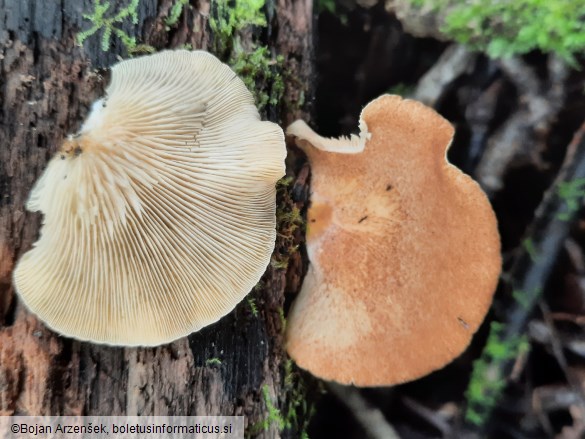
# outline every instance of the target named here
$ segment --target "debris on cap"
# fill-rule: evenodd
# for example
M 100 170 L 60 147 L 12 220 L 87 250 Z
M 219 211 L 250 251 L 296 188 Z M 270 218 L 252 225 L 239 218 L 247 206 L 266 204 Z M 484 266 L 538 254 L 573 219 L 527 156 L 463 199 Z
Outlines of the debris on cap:
M 69 337 L 112 345 L 149 346 L 170 342 L 212 323 L 231 311 L 259 280 L 268 265 L 275 242 L 275 183 L 284 173 L 285 144 L 283 132 L 276 124 L 261 121 L 251 93 L 232 70 L 207 52 L 167 51 L 118 63 L 112 69 L 112 76 L 105 97 L 96 102 L 79 133 L 68 138 L 35 185 L 26 208 L 44 214 L 39 240 L 21 258 L 14 272 L 14 286 L 27 307 L 54 330 Z
M 418 102 L 385 95 L 368 104 L 362 112 L 359 136 L 339 140 L 321 138 L 302 122 L 297 122 L 287 129 L 307 155 L 311 166 L 311 205 L 308 211 L 307 251 L 310 263 L 301 291 L 292 306 L 287 322 L 286 349 L 299 366 L 324 379 L 360 386 L 392 385 L 416 379 L 444 366 L 464 351 L 489 309 L 501 269 L 500 244 L 496 218 L 487 197 L 475 181 L 447 162 L 446 152 L 454 133 L 453 127 L 433 110 Z

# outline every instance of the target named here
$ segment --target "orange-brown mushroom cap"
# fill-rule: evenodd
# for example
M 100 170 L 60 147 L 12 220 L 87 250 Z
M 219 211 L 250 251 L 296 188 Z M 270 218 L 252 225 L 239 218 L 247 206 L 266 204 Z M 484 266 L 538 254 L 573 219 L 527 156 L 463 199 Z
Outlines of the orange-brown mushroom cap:
M 285 144 L 283 132 L 277 124 L 261 121 L 253 98 L 241 79 L 226 65 L 207 52 L 169 51 L 121 62 L 112 68 L 112 79 L 104 98 L 97 101 L 78 135 L 66 140 L 60 152 L 53 158 L 31 192 L 27 209 L 44 213 L 42 233 L 32 249 L 22 256 L 14 273 L 15 288 L 29 309 L 56 331 L 75 338 L 113 345 L 157 345 L 169 342 L 211 324 L 232 310 L 259 280 L 268 265 L 275 241 L 275 183 L 284 173 Z
M 308 213 L 307 249 L 310 263 L 301 291 L 293 305 L 287 321 L 287 350 L 299 366 L 324 379 L 361 386 L 393 385 L 418 378 L 444 366 L 463 352 L 488 311 L 501 269 L 500 244 L 496 218 L 487 198 L 476 182 L 446 161 L 445 153 L 453 137 L 453 127 L 433 110 L 420 103 L 395 96 L 382 96 L 366 106 L 361 114 L 361 136 L 342 140 L 322 139 L 301 123 L 292 124 L 288 131 L 307 154 L 312 170 L 312 201 Z

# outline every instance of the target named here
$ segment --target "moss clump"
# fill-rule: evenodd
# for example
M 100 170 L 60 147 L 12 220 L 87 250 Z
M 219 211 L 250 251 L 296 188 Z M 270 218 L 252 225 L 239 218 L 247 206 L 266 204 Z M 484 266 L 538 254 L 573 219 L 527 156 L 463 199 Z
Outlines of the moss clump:
M 286 423 L 279 409 L 274 404 L 270 396 L 269 387 L 265 384 L 262 388 L 263 399 L 269 415 L 264 419 L 252 425 L 248 431 L 248 435 L 256 435 L 263 431 L 268 430 L 272 424 L 276 424 L 280 432 L 286 427 Z
M 258 26 L 265 27 L 267 24 L 265 16 L 262 10 L 265 4 L 265 0 L 214 0 L 212 3 L 212 9 L 209 22 L 210 26 L 213 31 L 217 52 L 221 53 L 229 50 L 233 39 L 237 31 L 239 31 L 249 26 Z
M 260 111 L 268 105 L 277 105 L 280 101 L 284 93 L 284 84 L 281 72 L 284 59 L 282 56 L 273 57 L 267 47 L 259 47 L 250 52 L 246 52 L 238 44 L 229 62 L 232 68 L 236 73 L 244 82 L 248 88 L 255 96 L 256 104 Z
M 428 11 L 443 11 L 444 17 L 444 24 L 441 30 L 444 34 L 459 42 L 486 53 L 493 58 L 508 57 L 538 49 L 544 52 L 555 52 L 570 63 L 575 63 L 575 54 L 585 50 L 585 3 L 581 2 L 540 0 L 509 0 L 494 2 L 488 2 L 481 0 L 413 0 L 414 4 Z
M 284 363 L 283 367 L 284 371 L 284 390 L 287 396 L 284 414 L 285 424 L 287 429 L 295 429 L 301 439 L 308 439 L 307 429 L 310 421 L 315 412 L 315 408 L 313 404 L 308 402 L 306 398 L 307 390 L 303 379 L 295 370 L 292 359 L 288 358 Z M 303 419 L 302 423 L 299 419 Z
M 165 20 L 165 24 L 168 30 L 173 26 L 177 24 L 185 6 L 189 5 L 189 0 L 177 0 L 172 6 L 166 19 Z
M 482 426 L 491 412 L 498 402 L 507 382 L 502 367 L 502 363 L 506 362 L 529 350 L 529 344 L 525 336 L 515 337 L 509 340 L 505 339 L 505 325 L 498 322 L 492 322 L 486 346 L 481 356 L 474 364 L 472 375 L 466 393 L 468 405 L 465 415 L 465 419 L 472 424 Z
M 283 392 L 285 396 L 284 410 L 280 410 L 271 399 L 269 389 L 267 385 L 262 386 L 262 394 L 268 413 L 266 418 L 252 425 L 247 432 L 247 436 L 254 436 L 269 429 L 273 424 L 276 425 L 279 431 L 292 430 L 297 433 L 296 437 L 303 439 L 308 439 L 307 430 L 310 419 L 314 413 L 314 406 L 306 401 L 305 396 L 306 390 L 301 378 L 294 370 L 294 366 L 291 359 L 287 359 L 283 364 L 284 381 Z M 298 421 L 303 418 L 303 422 Z
M 93 24 L 90 28 L 77 34 L 76 39 L 77 44 L 81 46 L 85 40 L 102 29 L 101 50 L 105 52 L 109 50 L 112 34 L 119 38 L 130 56 L 137 53 L 151 53 L 156 50 L 151 46 L 143 44 L 137 44 L 136 38 L 130 36 L 115 25 L 129 18 L 133 24 L 138 24 L 138 18 L 137 9 L 139 4 L 139 0 L 131 0 L 126 7 L 120 9 L 117 13 L 109 14 L 110 2 L 106 1 L 102 3 L 102 0 L 93 0 L 94 9 L 91 14 L 83 14 L 83 18 L 90 21 Z
M 276 211 L 277 231 L 277 236 L 276 247 L 278 250 L 273 254 L 271 262 L 272 267 L 276 269 L 287 269 L 290 257 L 300 249 L 297 243 L 297 229 L 306 227 L 306 224 L 298 207 L 292 202 L 289 191 L 289 187 L 293 181 L 292 177 L 283 177 L 277 184 L 277 207 Z
M 254 95 L 256 100 L 256 104 L 261 112 L 268 105 L 278 105 L 284 93 L 284 82 L 282 78 L 282 68 L 284 61 L 283 56 L 274 56 L 270 50 L 256 41 L 260 38 L 253 27 L 267 27 L 267 20 L 264 12 L 265 0 L 213 0 L 212 2 L 209 24 L 212 31 L 214 44 L 214 51 L 220 58 L 225 59 Z M 244 30 L 252 30 L 252 36 L 253 42 L 248 42 L 244 48 L 239 33 Z
M 582 201 L 585 196 L 585 177 L 560 183 L 557 189 L 557 194 L 565 203 L 565 209 L 556 216 L 560 221 L 569 221 L 582 206 Z

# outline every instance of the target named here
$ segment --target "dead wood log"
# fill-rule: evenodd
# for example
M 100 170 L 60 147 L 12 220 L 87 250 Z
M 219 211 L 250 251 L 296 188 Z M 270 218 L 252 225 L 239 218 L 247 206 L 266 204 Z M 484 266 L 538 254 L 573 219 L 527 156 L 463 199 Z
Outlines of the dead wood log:
M 0 0 L 0 357 L 0 414 L 41 415 L 167 415 L 245 415 L 247 426 L 260 425 L 260 437 L 298 437 L 297 426 L 303 423 L 303 412 L 287 429 L 270 419 L 268 404 L 284 413 L 291 405 L 290 382 L 285 385 L 282 343 L 282 308 L 287 282 L 299 286 L 302 264 L 289 264 L 289 269 L 269 267 L 259 286 L 252 294 L 258 312 L 246 300 L 219 322 L 177 342 L 156 348 L 116 348 L 94 345 L 61 337 L 49 330 L 24 308 L 15 295 L 11 282 L 11 272 L 17 258 L 30 248 L 38 233 L 41 217 L 25 210 L 24 205 L 32 185 L 67 134 L 76 132 L 87 113 L 91 102 L 101 96 L 107 83 L 108 67 L 121 57 L 128 58 L 127 45 L 113 34 L 104 51 L 102 30 L 87 38 L 82 48 L 76 45 L 76 35 L 92 26 L 83 15 L 93 11 L 94 1 L 74 1 Z M 263 9 L 268 26 L 240 34 L 241 41 L 259 40 L 274 54 L 283 55 L 284 98 L 266 112 L 275 120 L 287 122 L 299 116 L 301 94 L 310 97 L 312 25 L 312 0 L 277 0 L 268 2 Z M 188 44 L 195 49 L 209 49 L 214 37 L 209 25 L 210 3 L 204 0 L 185 5 L 176 24 L 169 26 L 167 19 L 177 0 L 140 0 L 136 9 L 137 21 L 124 20 L 116 26 L 138 42 L 137 49 L 163 50 Z M 279 209 L 291 209 L 292 202 L 287 194 L 281 195 Z M 130 4 L 124 2 L 111 2 L 113 8 Z

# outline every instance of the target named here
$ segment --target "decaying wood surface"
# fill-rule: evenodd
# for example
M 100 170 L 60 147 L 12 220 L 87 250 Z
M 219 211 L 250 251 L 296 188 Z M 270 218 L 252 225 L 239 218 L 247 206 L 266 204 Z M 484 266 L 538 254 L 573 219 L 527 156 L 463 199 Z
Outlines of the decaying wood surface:
M 0 415 L 98 414 L 105 415 L 245 415 L 248 426 L 266 419 L 268 413 L 262 389 L 266 387 L 274 407 L 284 407 L 287 394 L 283 390 L 282 320 L 279 316 L 284 300 L 284 291 L 298 288 L 302 267 L 299 256 L 293 258 L 287 270 L 269 267 L 258 289 L 251 293 L 259 310 L 256 317 L 246 300 L 218 323 L 172 344 L 152 349 L 103 347 L 61 337 L 50 331 L 23 307 L 15 295 L 11 282 L 11 272 L 17 258 L 30 248 L 38 234 L 41 218 L 39 214 L 27 212 L 24 207 L 30 189 L 66 134 L 77 132 L 93 101 L 101 95 L 108 81 L 108 67 L 126 54 L 119 39 L 112 37 L 110 51 L 102 52 L 100 33 L 87 39 L 83 47 L 75 45 L 75 34 L 91 26 L 81 15 L 93 10 L 92 0 L 72 1 L 0 0 L 0 378 Z M 277 0 L 267 4 L 268 26 L 264 31 L 266 43 L 276 54 L 283 54 L 287 71 L 284 102 L 297 102 L 301 91 L 309 96 L 311 71 L 312 0 Z M 194 49 L 208 49 L 212 38 L 208 21 L 210 4 L 204 0 L 185 9 L 176 26 L 166 29 L 164 20 L 173 4 L 173 0 L 140 0 L 136 26 L 127 19 L 119 26 L 141 43 L 154 46 L 158 50 L 190 43 Z M 269 112 L 284 124 L 299 116 L 288 111 L 284 105 Z M 301 194 L 306 188 L 306 168 L 289 189 Z M 293 194 L 280 201 L 302 208 L 304 197 Z M 260 436 L 281 437 L 279 426 L 274 423 Z M 295 178 L 295 170 L 288 171 Z

